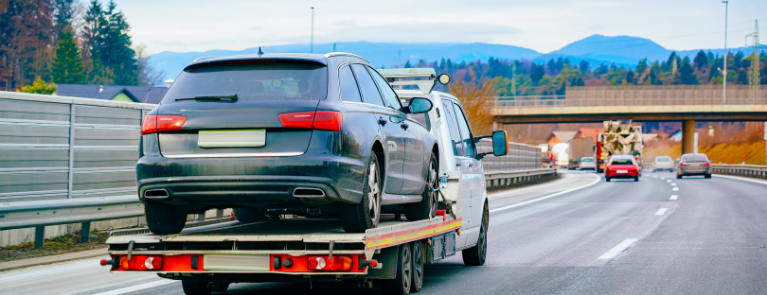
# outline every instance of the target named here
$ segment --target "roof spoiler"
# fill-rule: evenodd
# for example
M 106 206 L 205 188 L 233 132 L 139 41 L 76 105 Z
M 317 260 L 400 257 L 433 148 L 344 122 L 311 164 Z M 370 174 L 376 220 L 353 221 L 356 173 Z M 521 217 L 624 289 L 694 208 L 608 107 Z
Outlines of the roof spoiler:
M 449 75 L 443 74 L 437 76 L 435 70 L 432 68 L 399 68 L 397 69 L 378 69 L 377 71 L 386 78 L 387 82 L 392 86 L 402 86 L 413 85 L 417 86 L 424 95 L 428 95 L 435 86 L 437 81 L 443 84 L 449 83 L 450 79 Z

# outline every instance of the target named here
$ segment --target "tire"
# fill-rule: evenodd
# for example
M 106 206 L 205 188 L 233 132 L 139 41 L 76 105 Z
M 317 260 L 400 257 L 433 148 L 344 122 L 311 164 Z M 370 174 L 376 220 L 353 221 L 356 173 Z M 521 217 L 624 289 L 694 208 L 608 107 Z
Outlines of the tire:
M 204 281 L 191 280 L 187 279 L 188 280 L 182 280 L 182 286 L 183 290 L 186 295 L 210 295 L 212 290 L 208 288 L 208 282 Z
M 164 235 L 180 233 L 185 226 L 187 214 L 176 212 L 173 207 L 165 204 L 146 203 L 144 207 L 145 209 L 146 219 L 149 230 L 153 233 L 159 235 Z
M 394 279 L 384 280 L 382 285 L 383 293 L 389 295 L 406 295 L 410 293 L 412 278 L 412 258 L 409 244 L 406 243 L 399 246 L 399 256 L 397 260 L 396 274 Z
M 228 287 L 229 287 L 230 283 L 218 282 L 208 283 L 208 289 L 209 289 L 214 292 L 223 292 L 227 291 Z
M 410 292 L 413 293 L 418 292 L 422 289 L 424 277 L 424 249 L 423 244 L 419 241 L 417 241 L 412 244 L 412 275 Z
M 606 182 L 610 182 L 611 180 L 611 178 L 609 177 L 605 177 Z
M 488 206 L 486 202 L 483 208 L 483 212 L 477 244 L 469 249 L 462 250 L 463 263 L 467 266 L 480 266 L 484 264 L 486 260 L 487 252 L 487 233 L 489 226 L 489 211 Z
M 639 177 L 635 177 L 634 179 L 636 183 L 637 182 L 639 181 Z
M 438 173 L 439 169 L 436 156 L 432 153 L 427 172 L 426 179 L 428 183 L 422 194 L 422 199 L 419 203 L 409 204 L 405 206 L 405 215 L 408 221 L 414 221 L 428 219 L 436 215 L 438 204 L 438 192 L 432 192 L 432 188 L 439 188 L 439 182 Z
M 265 221 L 270 220 L 266 214 L 266 210 L 262 209 L 246 208 L 233 208 L 234 215 L 237 220 L 241 222 L 247 222 L 245 223 L 254 222 Z
M 383 182 L 381 176 L 381 170 L 378 158 L 375 153 L 371 153 L 367 171 L 365 177 L 365 182 L 363 185 L 363 196 L 359 204 L 346 204 L 342 210 L 341 215 L 342 226 L 345 232 L 354 233 L 362 233 L 368 229 L 376 228 L 380 220 L 381 206 L 381 196 L 383 189 Z
M 708 179 L 712 177 L 711 174 L 706 174 L 704 177 Z
M 678 179 L 682 179 L 682 175 L 676 175 L 677 180 Z

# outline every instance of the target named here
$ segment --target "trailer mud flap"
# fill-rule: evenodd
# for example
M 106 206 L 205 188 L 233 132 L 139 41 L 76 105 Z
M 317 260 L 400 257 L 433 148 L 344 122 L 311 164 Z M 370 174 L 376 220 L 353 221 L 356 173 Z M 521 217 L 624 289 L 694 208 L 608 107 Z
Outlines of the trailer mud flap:
M 445 234 L 432 237 L 432 242 L 429 246 L 429 263 L 432 263 L 438 261 L 455 254 L 455 232 L 450 232 Z
M 372 279 L 394 279 L 396 276 L 396 270 L 397 262 L 399 251 L 399 246 L 394 246 L 380 249 L 380 253 L 373 254 L 373 259 L 376 259 L 381 266 L 381 269 L 368 268 L 368 274 L 362 277 Z

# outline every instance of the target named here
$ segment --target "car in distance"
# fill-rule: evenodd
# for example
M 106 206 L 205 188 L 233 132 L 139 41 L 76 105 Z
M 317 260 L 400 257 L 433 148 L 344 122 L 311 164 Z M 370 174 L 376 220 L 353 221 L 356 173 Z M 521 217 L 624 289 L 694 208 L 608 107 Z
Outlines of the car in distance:
M 680 180 L 683 176 L 698 175 L 702 175 L 706 178 L 711 178 L 711 166 L 709 160 L 705 154 L 694 154 L 683 154 L 680 161 L 677 165 L 677 171 L 676 178 Z
M 673 172 L 675 163 L 674 162 L 669 156 L 657 156 L 652 164 L 652 172 L 665 171 Z
M 629 155 L 613 155 L 609 160 L 606 166 L 605 171 L 605 179 L 608 183 L 614 178 L 632 178 L 636 181 L 640 180 L 639 179 L 639 172 L 638 165 L 633 156 Z
M 594 157 L 582 157 L 578 163 L 578 166 L 579 170 L 597 170 L 596 161 Z
M 263 221 L 273 209 L 285 210 L 326 209 L 340 216 L 345 232 L 361 232 L 376 227 L 380 218 L 382 204 L 402 205 L 408 220 L 423 220 L 435 215 L 437 206 L 439 150 L 436 139 L 423 127 L 407 116 L 430 111 L 433 106 L 429 99 L 417 98 L 405 108 L 385 79 L 362 58 L 351 54 L 330 53 L 326 54 L 263 54 L 198 60 L 188 65 L 173 83 L 163 100 L 144 119 L 137 173 L 139 197 L 144 204 L 149 229 L 156 234 L 172 234 L 182 231 L 188 213 L 200 214 L 209 209 L 233 208 L 236 219 L 245 222 Z

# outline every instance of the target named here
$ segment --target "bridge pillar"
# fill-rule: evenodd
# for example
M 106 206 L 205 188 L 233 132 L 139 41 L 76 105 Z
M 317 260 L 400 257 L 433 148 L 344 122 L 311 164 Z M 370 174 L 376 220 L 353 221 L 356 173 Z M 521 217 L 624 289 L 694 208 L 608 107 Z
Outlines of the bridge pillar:
M 690 153 L 694 153 L 695 149 L 694 145 L 695 121 L 693 120 L 687 120 L 682 123 L 682 154 Z

